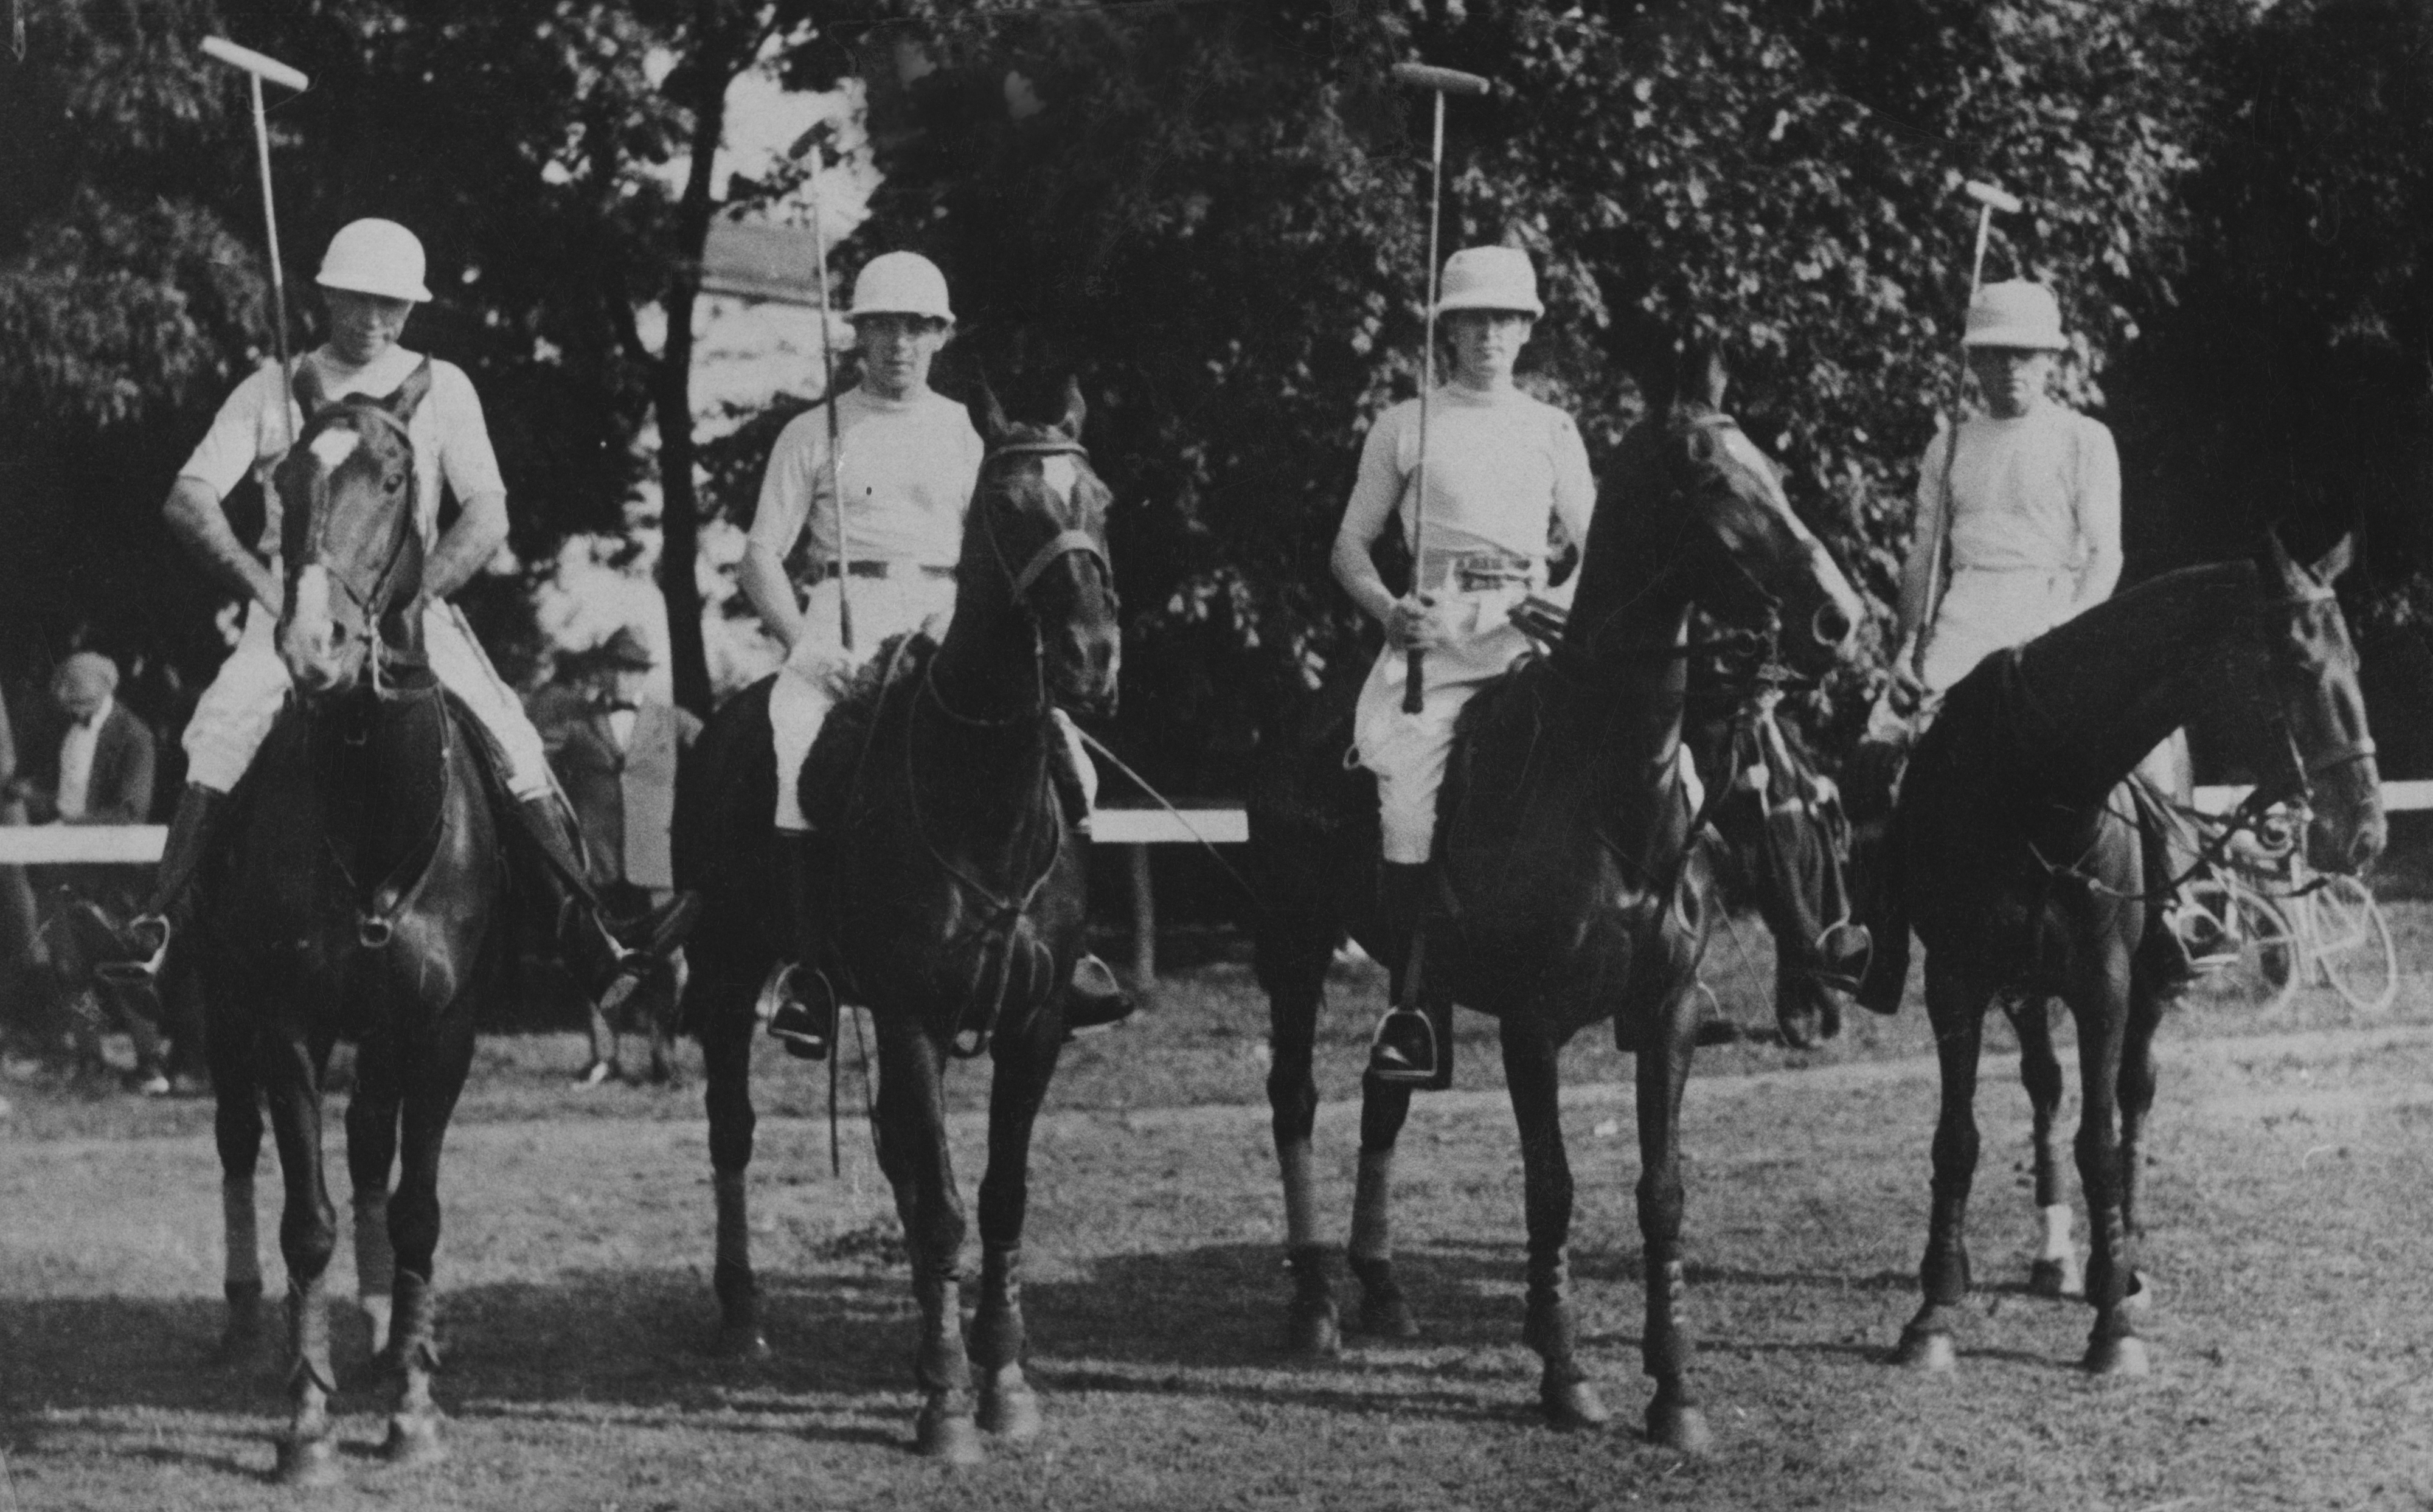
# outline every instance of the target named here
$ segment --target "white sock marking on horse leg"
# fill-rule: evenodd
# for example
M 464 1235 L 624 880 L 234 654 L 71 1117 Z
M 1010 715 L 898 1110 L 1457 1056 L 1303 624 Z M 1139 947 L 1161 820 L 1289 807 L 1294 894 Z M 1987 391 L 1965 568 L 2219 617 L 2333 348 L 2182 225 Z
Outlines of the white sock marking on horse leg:
M 389 1331 L 396 1264 L 387 1227 L 387 1196 L 384 1192 L 357 1200 L 352 1204 L 354 1248 L 358 1302 L 370 1325 L 371 1348 L 376 1354 L 386 1346 Z
M 1306 1139 L 1285 1146 L 1278 1154 L 1285 1190 L 1287 1249 L 1296 1249 L 1319 1243 L 1311 1146 Z
M 2073 1254 L 2072 1233 L 2073 1215 L 2071 1206 L 2067 1202 L 2039 1209 L 2044 1224 L 2042 1246 L 2036 1258 L 2043 1260 L 2069 1260 Z
M 1350 1247 L 1350 1253 L 1361 1259 L 1389 1259 L 1392 1254 L 1391 1215 L 1391 1184 L 1394 1150 L 1363 1151 L 1359 1158 Z

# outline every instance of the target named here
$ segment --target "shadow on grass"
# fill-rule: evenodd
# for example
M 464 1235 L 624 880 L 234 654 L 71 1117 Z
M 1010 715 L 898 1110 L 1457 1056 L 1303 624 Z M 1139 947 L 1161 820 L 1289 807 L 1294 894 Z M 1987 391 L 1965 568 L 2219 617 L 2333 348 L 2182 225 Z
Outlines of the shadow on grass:
M 862 1401 L 891 1415 L 910 1402 L 914 1326 L 910 1289 L 897 1266 L 876 1261 L 762 1274 L 762 1312 L 775 1358 L 748 1366 L 721 1360 L 708 1350 L 718 1314 L 706 1282 L 690 1269 L 587 1270 L 549 1281 L 442 1289 L 442 1396 L 457 1416 L 594 1421 L 623 1411 L 680 1417 L 687 1427 L 848 1442 L 900 1443 L 899 1436 L 866 1422 L 837 1421 L 839 1405 Z M 1398 1273 L 1426 1331 L 1417 1342 L 1370 1341 L 1353 1333 L 1359 1291 L 1347 1278 L 1336 1285 L 1347 1326 L 1347 1359 L 1301 1371 L 1283 1341 L 1290 1285 L 1273 1246 L 1240 1244 L 1100 1258 L 1077 1279 L 1029 1283 L 1025 1299 L 1035 1374 L 1059 1389 L 1291 1402 L 1321 1411 L 1385 1416 L 1530 1419 L 1534 1367 L 1519 1359 L 1523 1316 L 1519 1246 L 1415 1247 L 1398 1257 Z M 34 1415 L 141 1409 L 278 1418 L 282 1415 L 283 1317 L 266 1306 L 264 1344 L 251 1360 L 234 1368 L 208 1363 L 223 1313 L 216 1300 L 109 1297 L 0 1300 L 0 1413 L 19 1434 L 41 1433 Z M 332 1303 L 341 1416 L 380 1416 L 389 1407 L 389 1385 L 360 1369 L 369 1343 L 350 1303 Z M 1743 1343 L 1709 1338 L 1709 1348 L 1870 1356 L 1878 1351 L 1837 1344 Z M 1848 1279 L 1713 1271 L 1701 1283 L 1848 1285 Z M 1636 1352 L 1637 1338 L 1599 1334 L 1593 1343 Z M 1480 1385 L 1510 1400 L 1509 1407 L 1479 1401 Z

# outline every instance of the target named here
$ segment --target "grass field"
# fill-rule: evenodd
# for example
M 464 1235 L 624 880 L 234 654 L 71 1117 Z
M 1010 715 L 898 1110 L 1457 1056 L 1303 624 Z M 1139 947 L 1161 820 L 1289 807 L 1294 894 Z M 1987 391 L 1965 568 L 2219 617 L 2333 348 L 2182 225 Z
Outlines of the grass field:
M 2152 1380 L 2096 1384 L 2073 1369 L 2090 1315 L 2026 1296 L 2025 1109 L 2004 1047 L 1989 1051 L 1974 1229 L 1978 1287 L 1957 1377 L 1924 1380 L 1880 1363 L 1914 1304 L 1935 1081 L 1921 1014 L 1859 1019 L 1825 1052 L 1741 1045 L 1704 1055 L 1687 1104 L 1692 1306 L 1718 1452 L 1698 1463 L 1648 1448 L 1631 1430 L 1642 1402 L 1628 1061 L 1591 1035 L 1566 1055 L 1587 1357 L 1619 1419 L 1608 1433 L 1558 1436 L 1534 1420 L 1536 1361 L 1521 1348 L 1520 1164 L 1483 1020 L 1464 1032 L 1459 1091 L 1421 1099 L 1404 1142 L 1400 1241 L 1424 1338 L 1306 1368 L 1281 1358 L 1281 1216 L 1264 1110 L 1264 1008 L 1239 964 L 1216 962 L 1170 983 L 1146 1022 L 1072 1051 L 1038 1138 L 1029 1230 L 1032 1372 L 1049 1410 L 1044 1437 L 953 1474 L 910 1456 L 911 1309 L 891 1205 L 858 1118 L 843 1124 L 843 1176 L 828 1176 L 825 1073 L 763 1056 L 756 1239 L 778 1358 L 740 1368 L 706 1356 L 709 1196 L 698 1088 L 573 1090 L 574 1035 L 503 1035 L 487 1043 L 450 1147 L 440 1277 L 451 1463 L 409 1475 L 373 1459 L 384 1399 L 361 1387 L 341 1394 L 348 1483 L 316 1500 L 332 1507 L 2431 1507 L 2433 1491 L 2433 992 L 2411 977 L 2392 1012 L 2368 1018 L 2314 991 L 2271 1021 L 2200 1001 L 2167 1023 L 2145 1256 L 2158 1288 Z M 230 1372 L 200 1364 L 217 1324 L 218 1213 L 207 1104 L 140 1101 L 25 1081 L 0 1142 L 0 1509 L 298 1505 L 265 1480 L 281 1409 L 275 1360 Z M 1349 1098 L 1377 988 L 1369 971 L 1344 970 L 1321 1048 L 1323 1090 Z M 1763 1024 L 1764 936 L 1745 922 L 1712 958 L 1725 1010 Z M 1348 1209 L 1357 1110 L 1337 1100 L 1320 1117 L 1321 1175 L 1337 1231 Z M 2394 909 L 2405 960 L 2433 961 L 2433 907 Z M 977 1179 L 978 1075 L 960 1076 L 965 1189 Z M 364 1346 L 342 1321 L 341 1368 Z

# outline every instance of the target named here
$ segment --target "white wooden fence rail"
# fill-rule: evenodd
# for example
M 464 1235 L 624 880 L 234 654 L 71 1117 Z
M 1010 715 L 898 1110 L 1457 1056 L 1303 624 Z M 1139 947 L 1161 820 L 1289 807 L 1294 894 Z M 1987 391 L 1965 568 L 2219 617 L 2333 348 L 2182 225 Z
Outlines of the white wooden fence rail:
M 1155 909 L 1149 865 L 1149 845 L 1175 843 L 1237 844 L 1248 841 L 1247 812 L 1234 807 L 1202 807 L 1172 813 L 1163 809 L 1106 808 L 1093 816 L 1095 842 L 1127 848 L 1133 905 L 1132 967 L 1136 980 L 1145 987 L 1155 978 Z M 160 859 L 166 831 L 162 825 L 111 826 L 51 825 L 0 828 L 0 865 L 94 863 L 106 864 L 149 864 Z M 2390 781 L 2384 785 L 2385 808 L 2391 811 L 2433 809 L 2433 781 Z M 2228 811 L 2250 790 L 2244 787 L 2212 786 L 2196 790 L 2197 807 L 2211 812 Z

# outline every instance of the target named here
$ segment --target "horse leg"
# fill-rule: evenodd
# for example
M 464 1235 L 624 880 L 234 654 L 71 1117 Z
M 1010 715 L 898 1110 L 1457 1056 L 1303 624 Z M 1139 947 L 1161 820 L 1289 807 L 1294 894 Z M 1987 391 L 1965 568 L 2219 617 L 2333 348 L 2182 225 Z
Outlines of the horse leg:
M 2034 1199 L 2042 1220 L 2042 1242 L 2032 1267 L 2028 1289 L 2037 1297 L 2057 1298 L 2083 1292 L 2083 1272 L 2072 1238 L 2072 1212 L 2062 1187 L 2060 1150 L 2055 1135 L 2057 1115 L 2065 1092 L 2062 1069 L 2053 1045 L 2051 1006 L 2047 998 L 2032 995 L 2003 1004 L 2020 1043 L 2020 1078 L 2031 1103 L 2033 1126 L 2033 1163 Z
M 438 1176 L 445 1133 L 468 1072 L 474 1046 L 471 1009 L 461 1002 L 449 1008 L 440 1021 L 402 1049 L 397 1069 L 402 1096 L 402 1140 L 397 1189 L 388 1203 L 388 1227 L 395 1245 L 395 1310 L 392 1348 L 401 1376 L 383 1453 L 392 1464 L 429 1464 L 444 1457 L 438 1436 L 439 1413 L 430 1392 L 439 1357 L 435 1340 L 434 1257 L 441 1228 Z
M 228 1306 L 222 1335 L 212 1355 L 216 1364 L 241 1365 L 253 1359 L 262 1339 L 261 1306 L 264 1291 L 256 1220 L 255 1181 L 264 1129 L 260 1082 L 249 1025 L 237 1013 L 222 1011 L 204 1040 L 215 1096 L 214 1136 L 221 1165 L 224 1229 L 224 1296 Z M 215 1003 L 233 994 L 214 994 Z
M 764 1361 L 772 1356 L 757 1306 L 757 1280 L 751 1261 L 747 1179 L 757 1123 L 749 1084 L 752 1040 L 757 1024 L 746 1002 L 716 1002 L 702 1010 L 700 1039 L 704 1059 L 706 1105 L 716 1208 L 713 1285 L 722 1311 L 718 1353 L 737 1361 Z
M 1560 1125 L 1557 1045 L 1539 1027 L 1506 1019 L 1501 1033 L 1502 1053 L 1523 1159 L 1527 1247 L 1527 1295 L 1523 1340 L 1543 1361 L 1540 1399 L 1551 1424 L 1559 1429 L 1596 1427 L 1611 1418 L 1576 1358 L 1576 1323 L 1569 1301 L 1566 1250 L 1574 1200 L 1574 1184 Z
M 1027 1166 L 1035 1118 L 1059 1060 L 1063 1035 L 1045 1032 L 1049 1015 L 1034 1014 L 1029 1030 L 1018 1039 L 1001 1038 L 995 1042 L 987 1165 L 978 1191 L 978 1219 L 982 1247 L 981 1294 L 972 1326 L 971 1351 L 980 1374 L 978 1423 L 984 1429 L 1016 1441 L 1035 1437 L 1044 1426 L 1036 1396 L 1020 1368 L 1026 1335 L 1020 1290 L 1021 1242 L 1027 1208 Z
M 345 1115 L 352 1201 L 353 1232 L 358 1300 L 368 1326 L 369 1349 L 377 1368 L 388 1364 L 396 1266 L 387 1215 L 391 1172 L 397 1155 L 400 1078 L 393 1033 L 378 1030 L 360 1041 L 357 1052 L 355 1086 Z
M 1332 1254 L 1319 1236 L 1313 1158 L 1314 1121 L 1319 1100 L 1313 1071 L 1316 1024 L 1323 1006 L 1324 958 L 1320 956 L 1311 970 L 1299 970 L 1310 963 L 1295 959 L 1275 974 L 1290 981 L 1268 989 L 1270 1065 L 1267 1080 L 1273 1138 L 1285 1192 L 1287 1262 L 1295 1290 L 1289 1306 L 1285 1348 L 1302 1358 L 1331 1358 L 1340 1351 L 1339 1317 L 1333 1291 Z M 1272 940 L 1262 938 L 1262 976 L 1270 975 Z
M 2124 1302 L 2134 1272 L 2124 1200 L 2123 1156 L 2118 1119 L 2130 972 L 2125 948 L 2117 950 L 2072 994 L 2080 1045 L 2082 1115 L 2075 1142 L 2077 1162 L 2089 1215 L 2090 1249 L 2085 1277 L 2086 1299 L 2098 1311 L 2083 1364 L 2093 1374 L 2142 1376 L 2150 1369 L 2145 1345 Z
M 893 1187 L 904 1230 L 922 1329 L 913 1368 L 925 1401 L 916 1420 L 916 1453 L 962 1465 L 985 1457 L 974 1415 L 970 1367 L 961 1327 L 959 1265 L 965 1222 L 954 1179 L 947 1143 L 943 1092 L 944 1046 L 927 1036 L 910 1013 L 876 1013 L 880 1063 L 877 1107 L 880 1164 Z
M 2139 1194 L 2143 1181 L 2143 1134 L 2157 1089 L 2157 1070 L 2152 1045 L 2164 1010 L 2164 1000 L 2145 982 L 2133 977 L 2130 1014 L 2124 1036 L 2119 1084 L 2120 1129 L 2121 1213 L 2124 1234 L 2133 1246 L 2143 1232 L 2138 1218 Z M 2123 1305 L 2134 1308 L 2147 1306 L 2152 1300 L 2142 1272 L 2133 1267 L 2128 1274 Z
M 1359 1327 L 1365 1334 L 1392 1339 L 1414 1339 L 1421 1332 L 1394 1272 L 1392 1232 L 1392 1174 L 1397 1142 L 1410 1108 L 1414 1086 L 1364 1076 L 1360 1146 L 1347 1264 L 1363 1287 Z
M 1940 1113 L 1931 1153 L 1933 1171 L 1929 1241 L 1921 1268 L 1922 1307 L 1904 1330 L 1894 1362 L 1928 1371 L 1948 1371 L 1958 1364 L 1952 1330 L 1971 1283 L 1965 1233 L 1966 1207 L 1981 1147 L 1973 1108 L 1986 1001 L 1990 994 L 1930 955 L 1925 991 L 1931 1025 L 1935 1034 L 1941 1083 Z
M 1646 1318 L 1642 1349 L 1644 1371 L 1658 1385 L 1644 1417 L 1649 1440 L 1689 1453 L 1702 1453 L 1711 1443 L 1711 1433 L 1689 1384 L 1693 1351 L 1686 1310 L 1686 1284 L 1680 1237 L 1685 1200 L 1680 1169 L 1679 1111 L 1690 1068 L 1698 1016 L 1696 994 L 1680 994 L 1637 1053 L 1635 1083 L 1642 1173 L 1636 1196 L 1642 1236 Z M 1548 1120 L 1556 1118 L 1550 1045 L 1545 1095 Z M 1532 1175 L 1532 1265 L 1537 1263 L 1538 1243 Z
M 327 1402 L 336 1387 L 331 1366 L 325 1273 L 336 1244 L 335 1216 L 323 1176 L 320 1081 L 329 1042 L 310 1043 L 298 1032 L 276 1040 L 266 1031 L 258 1042 L 273 1131 L 280 1154 L 285 1200 L 281 1226 L 281 1247 L 288 1276 L 291 1421 L 278 1451 L 277 1479 L 288 1485 L 323 1485 L 337 1476 Z

